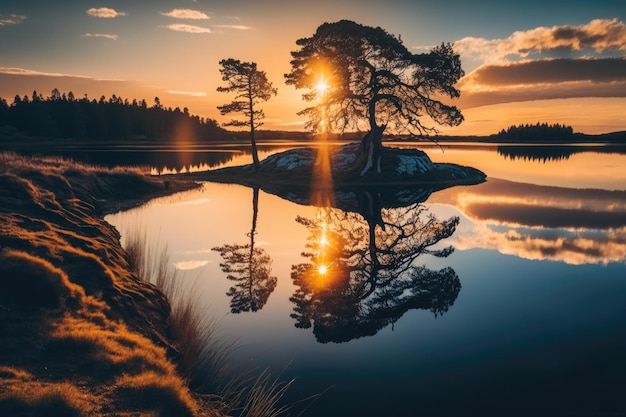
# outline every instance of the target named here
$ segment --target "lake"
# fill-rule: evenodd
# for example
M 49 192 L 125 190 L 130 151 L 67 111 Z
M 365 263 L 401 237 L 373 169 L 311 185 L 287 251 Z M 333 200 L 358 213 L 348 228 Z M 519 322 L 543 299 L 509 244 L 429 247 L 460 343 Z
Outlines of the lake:
M 196 287 L 208 314 L 219 318 L 219 337 L 239 343 L 232 359 L 241 363 L 251 361 L 286 380 L 297 378 L 284 399 L 290 403 L 323 392 L 308 408 L 304 416 L 465 416 L 469 415 L 578 416 L 626 415 L 625 401 L 626 347 L 626 154 L 621 148 L 590 146 L 513 147 L 479 144 L 419 145 L 435 161 L 474 166 L 488 175 L 486 183 L 437 190 L 409 190 L 414 197 L 404 206 L 387 207 L 377 201 L 376 193 L 355 197 L 361 204 L 353 210 L 308 206 L 243 186 L 205 183 L 202 188 L 151 201 L 144 206 L 105 217 L 125 237 L 144 230 L 150 241 L 166 242 L 173 265 Z M 235 150 L 238 157 L 211 166 L 251 162 L 245 151 Z M 290 146 L 263 149 L 263 156 Z M 201 168 L 204 160 L 196 154 L 194 164 Z M 164 164 L 151 168 L 162 173 Z M 167 169 L 190 170 L 183 165 Z

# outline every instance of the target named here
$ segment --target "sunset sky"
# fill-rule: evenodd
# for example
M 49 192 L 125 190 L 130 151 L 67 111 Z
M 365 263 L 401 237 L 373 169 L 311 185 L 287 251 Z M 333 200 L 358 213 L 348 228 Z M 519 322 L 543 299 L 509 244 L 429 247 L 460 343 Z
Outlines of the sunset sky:
M 320 24 L 345 19 L 383 28 L 400 37 L 409 50 L 421 53 L 442 42 L 453 42 L 467 74 L 460 82 L 461 97 L 457 104 L 467 119 L 459 128 L 441 128 L 442 134 L 491 134 L 512 124 L 541 122 L 570 124 L 579 132 L 602 133 L 626 129 L 626 5 L 624 1 L 508 1 L 332 0 L 305 1 L 301 0 L 74 0 L 54 2 L 47 0 L 0 0 L 0 96 L 11 103 L 15 94 L 30 94 L 35 90 L 47 97 L 53 88 L 91 98 L 115 95 L 133 100 L 145 98 L 150 106 L 157 95 L 165 107 L 187 107 L 191 113 L 225 122 L 215 107 L 228 102 L 232 97 L 215 91 L 221 83 L 218 62 L 225 57 L 256 62 L 278 90 L 278 95 L 262 106 L 266 114 L 265 129 L 303 130 L 304 120 L 295 113 L 305 107 L 300 92 L 284 84 L 284 74 L 290 71 L 290 51 L 297 49 L 295 40 L 312 35 Z

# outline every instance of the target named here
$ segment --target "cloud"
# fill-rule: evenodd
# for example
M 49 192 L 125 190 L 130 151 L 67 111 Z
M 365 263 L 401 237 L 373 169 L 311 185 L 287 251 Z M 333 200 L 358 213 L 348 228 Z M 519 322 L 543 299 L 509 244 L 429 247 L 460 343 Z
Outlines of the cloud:
M 560 99 L 589 98 L 626 98 L 626 82 L 597 83 L 589 82 L 573 82 L 569 83 L 521 85 L 504 88 L 500 88 L 496 90 L 485 89 L 478 90 L 462 89 L 461 98 L 455 103 L 462 109 L 469 109 L 477 107 L 501 104 Z
M 456 241 L 452 244 L 459 250 L 467 250 L 477 248 L 496 250 L 501 253 L 532 260 L 547 260 L 558 261 L 573 265 L 594 264 L 601 264 L 605 265 L 614 262 L 623 262 L 626 258 L 626 229 L 623 228 L 600 233 L 594 232 L 583 232 L 573 233 L 562 230 L 554 230 L 552 234 L 547 234 L 541 230 L 534 230 L 510 228 L 503 231 L 499 228 L 493 228 L 486 224 L 478 223 L 464 230 L 456 236 Z
M 197 205 L 204 204 L 211 201 L 209 198 L 203 197 L 202 198 L 192 199 L 194 200 L 182 201 L 177 201 L 170 204 L 174 205 Z
M 110 34 L 97 34 L 87 33 L 81 36 L 86 37 L 90 37 L 103 38 L 113 40 L 118 40 L 118 35 Z
M 459 250 L 478 248 L 490 249 L 528 259 L 542 260 L 547 259 L 573 264 L 624 262 L 626 258 L 626 191 L 610 191 L 598 189 L 577 189 L 520 183 L 492 178 L 483 184 L 465 189 L 453 188 L 435 193 L 429 198 L 429 202 L 447 204 L 457 207 L 465 216 L 453 238 L 452 244 Z
M 0 74 L 8 75 L 27 76 L 32 76 L 55 77 L 69 77 L 87 79 L 92 79 L 94 78 L 84 76 L 72 75 L 73 74 L 56 73 L 44 72 L 26 69 L 21 68 L 9 67 L 0 67 Z
M 515 32 L 505 39 L 491 39 L 467 37 L 455 42 L 454 46 L 456 51 L 463 57 L 476 58 L 488 63 L 506 60 L 509 56 L 520 57 L 527 57 L 532 54 L 561 51 L 592 51 L 598 53 L 609 51 L 626 51 L 626 24 L 616 19 L 595 19 L 586 24 L 577 26 L 568 25 L 548 27 L 540 27 L 525 31 Z
M 603 59 L 554 59 L 527 61 L 524 62 L 482 66 L 472 73 L 466 80 L 475 84 L 494 86 L 495 85 L 505 85 L 551 83 L 579 81 L 607 82 L 618 81 L 626 81 L 626 59 L 620 58 L 607 58 Z
M 188 33 L 199 34 L 212 33 L 211 29 L 197 26 L 193 25 L 183 24 L 172 24 L 165 26 L 165 27 L 173 31 L 185 32 Z
M 597 19 L 582 25 L 565 25 L 549 27 L 540 27 L 525 31 L 518 31 L 503 39 L 491 39 L 468 37 L 455 42 L 455 49 L 463 59 L 479 66 L 458 82 L 462 97 L 456 104 L 463 109 L 496 104 L 540 100 L 568 98 L 607 97 L 626 97 L 626 58 L 622 55 L 626 48 L 626 24 L 616 19 Z
M 11 14 L 7 16 L 0 14 L 0 26 L 11 25 L 19 24 L 23 22 L 23 21 L 27 19 L 27 17 L 23 15 Z
M 202 12 L 196 10 L 190 9 L 174 9 L 169 12 L 165 13 L 161 12 L 162 15 L 173 18 L 181 19 L 204 20 L 209 19 L 209 16 Z
M 186 255 L 208 254 L 210 254 L 214 252 L 212 249 L 198 249 L 196 250 L 181 251 L 177 252 Z
M 126 16 L 126 12 L 119 12 L 114 9 L 105 7 L 99 8 L 91 8 L 86 11 L 87 15 L 100 18 L 115 18 L 121 16 Z
M 460 208 L 468 217 L 478 221 L 486 221 L 492 224 L 529 227 L 566 228 L 574 230 L 587 229 L 610 229 L 614 227 L 626 227 L 626 191 L 612 191 L 597 189 L 579 189 L 538 185 L 514 182 L 493 178 L 486 182 L 468 189 L 453 189 L 441 191 L 432 195 L 429 201 L 450 204 Z
M 244 30 L 249 30 L 253 29 L 253 28 L 249 26 L 239 25 L 214 25 L 212 26 L 216 28 L 227 29 Z
M 174 90 L 167 90 L 167 93 L 178 95 L 182 95 L 198 97 L 202 97 L 207 96 L 207 93 L 203 92 L 193 92 Z
M 174 263 L 175 268 L 179 270 L 190 270 L 200 268 L 208 264 L 210 262 L 207 260 L 190 260 L 186 261 L 182 261 Z
M 460 81 L 461 98 L 458 105 L 463 108 L 510 102 L 562 98 L 591 97 L 626 97 L 626 58 L 574 59 L 560 59 L 528 60 L 515 63 L 487 64 L 478 68 Z

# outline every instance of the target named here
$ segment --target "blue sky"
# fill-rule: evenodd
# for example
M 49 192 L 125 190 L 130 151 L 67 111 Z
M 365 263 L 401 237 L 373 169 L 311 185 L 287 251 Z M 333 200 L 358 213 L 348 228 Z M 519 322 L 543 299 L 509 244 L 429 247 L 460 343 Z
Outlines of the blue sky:
M 304 121 L 294 114 L 305 105 L 299 101 L 302 92 L 284 85 L 283 74 L 289 71 L 290 51 L 295 50 L 297 38 L 310 37 L 321 23 L 347 19 L 373 26 L 379 26 L 400 37 L 409 49 L 420 52 L 442 42 L 453 42 L 461 57 L 466 76 L 459 84 L 462 94 L 459 104 L 467 121 L 449 133 L 470 134 L 492 133 L 513 123 L 545 121 L 573 124 L 576 130 L 594 133 L 626 129 L 626 122 L 618 110 L 626 107 L 626 3 L 622 1 L 409 1 L 389 0 L 385 1 L 221 0 L 121 0 L 84 1 L 0 0 L 0 96 L 11 102 L 15 94 L 29 94 L 35 89 L 47 96 L 53 88 L 93 97 L 116 95 L 128 98 L 145 98 L 150 104 L 157 95 L 165 106 L 189 107 L 190 112 L 222 121 L 216 106 L 229 101 L 229 97 L 215 90 L 221 83 L 218 70 L 219 59 L 232 58 L 257 62 L 278 89 L 279 95 L 263 106 L 267 117 L 265 128 L 301 129 Z M 601 116 L 590 118 L 589 109 L 598 109 Z

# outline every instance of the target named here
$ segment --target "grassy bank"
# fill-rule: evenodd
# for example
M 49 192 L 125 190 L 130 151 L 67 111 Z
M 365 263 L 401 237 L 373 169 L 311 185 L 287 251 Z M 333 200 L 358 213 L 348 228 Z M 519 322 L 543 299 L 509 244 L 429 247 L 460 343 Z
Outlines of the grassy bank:
M 194 184 L 148 177 L 135 170 L 104 170 L 55 159 L 32 159 L 4 153 L 0 158 L 0 415 L 131 416 L 218 416 L 220 411 L 207 405 L 206 398 L 193 394 L 174 359 L 177 355 L 172 329 L 169 324 L 170 302 L 157 287 L 139 279 L 130 266 L 128 256 L 121 247 L 116 230 L 102 219 L 101 215 L 115 207 L 131 206 L 151 197 L 190 187 Z

